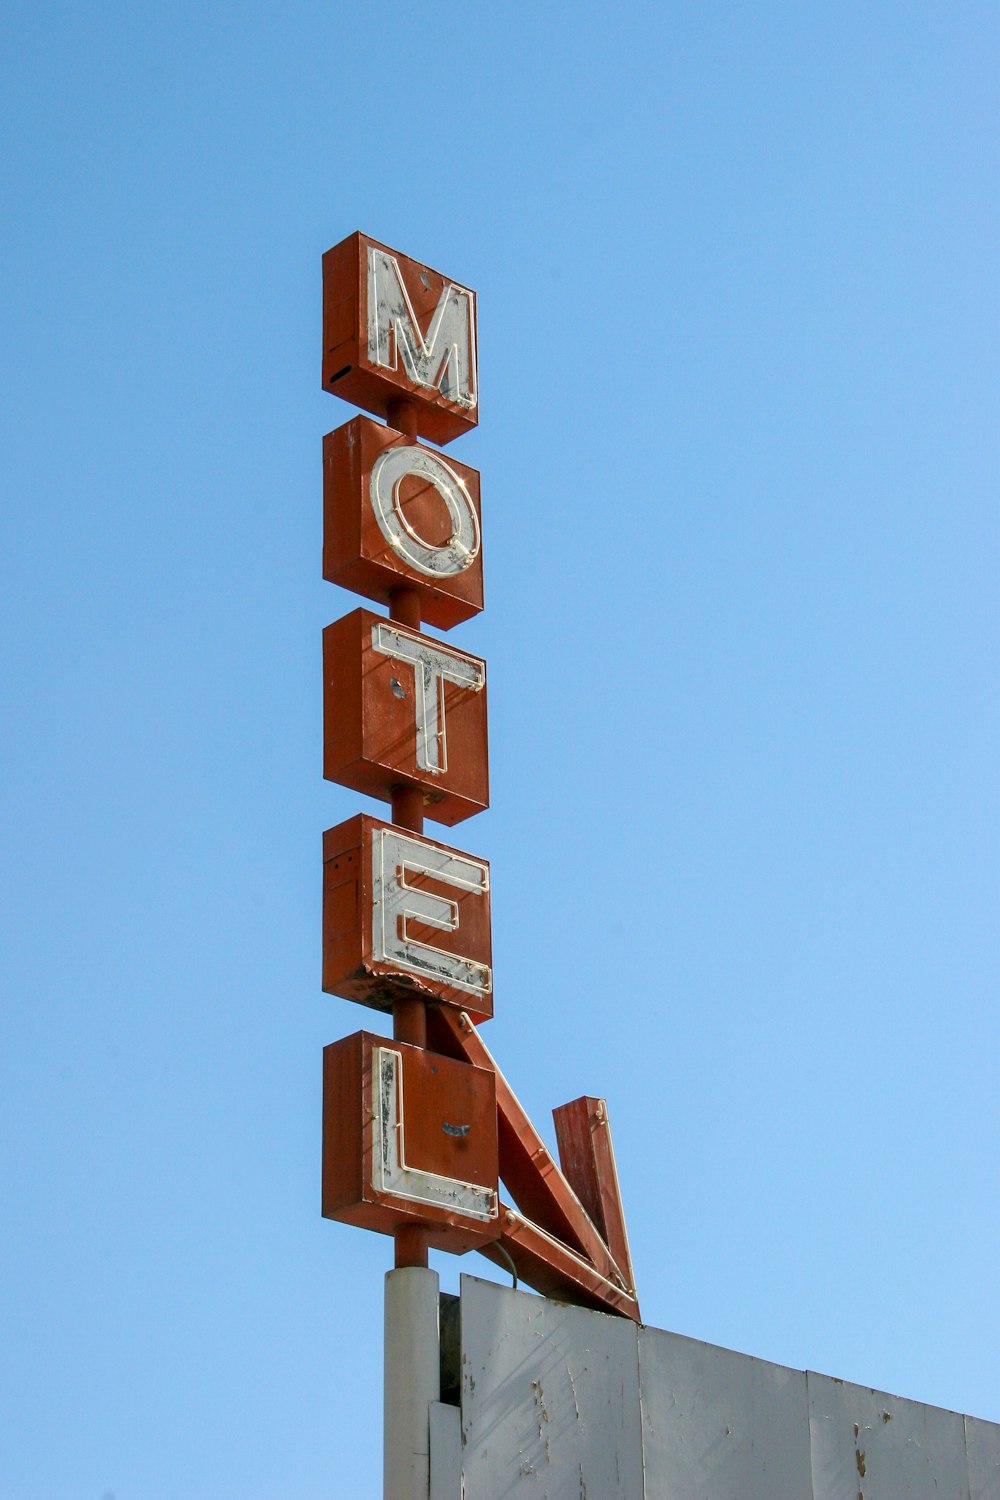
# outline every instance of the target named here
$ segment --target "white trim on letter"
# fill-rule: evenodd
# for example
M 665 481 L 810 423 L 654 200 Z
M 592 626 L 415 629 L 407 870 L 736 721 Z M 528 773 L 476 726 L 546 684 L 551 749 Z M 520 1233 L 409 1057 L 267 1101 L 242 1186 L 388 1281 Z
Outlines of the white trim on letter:
M 428 890 L 418 889 L 406 883 L 406 872 L 425 873 L 458 890 L 484 896 L 490 890 L 488 865 L 467 855 L 456 854 L 429 842 L 408 837 L 394 827 L 376 827 L 372 834 L 372 958 L 475 996 L 484 997 L 492 992 L 492 972 L 490 966 L 409 937 L 406 924 L 410 917 L 446 933 L 458 930 L 458 903 Z
M 376 365 L 395 372 L 400 354 L 408 377 L 415 384 L 438 390 L 447 401 L 472 410 L 477 404 L 477 360 L 474 292 L 446 280 L 425 337 L 422 333 L 395 255 L 370 244 L 367 249 L 368 323 L 368 358 Z
M 431 1205 L 484 1223 L 496 1219 L 498 1212 L 497 1193 L 490 1188 L 443 1176 L 406 1165 L 405 1154 L 402 1064 L 402 1055 L 390 1047 L 374 1047 L 372 1051 L 373 1082 L 376 1096 L 373 1102 L 373 1135 L 372 1186 L 377 1190 L 409 1201 Z
M 369 501 L 382 535 L 402 562 L 415 571 L 431 578 L 456 576 L 469 568 L 478 556 L 481 543 L 479 521 L 468 490 L 460 476 L 438 455 L 424 448 L 394 445 L 383 450 L 374 463 L 369 480 Z M 451 530 L 448 540 L 442 544 L 432 544 L 418 534 L 404 514 L 401 498 L 401 484 L 408 476 L 415 476 L 429 483 L 437 492 L 447 509 Z
M 477 693 L 485 687 L 485 667 L 482 661 L 428 639 L 401 630 L 380 619 L 372 627 L 372 644 L 374 651 L 413 666 L 415 690 L 416 762 L 419 768 L 433 775 L 445 774 L 448 769 L 444 685 L 447 681 L 468 692 Z

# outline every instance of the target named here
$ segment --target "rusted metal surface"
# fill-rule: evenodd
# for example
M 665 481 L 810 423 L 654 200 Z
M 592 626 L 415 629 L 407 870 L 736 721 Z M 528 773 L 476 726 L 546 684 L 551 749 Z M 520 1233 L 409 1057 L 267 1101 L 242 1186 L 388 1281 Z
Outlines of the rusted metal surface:
M 396 784 L 391 789 L 392 822 L 396 826 L 418 834 L 423 833 L 423 809 L 424 803 L 423 794 L 419 787 Z
M 589 1258 L 575 1251 L 561 1240 L 501 1201 L 500 1210 L 501 1232 L 495 1244 L 482 1247 L 482 1253 L 505 1271 L 513 1264 L 519 1281 L 548 1297 L 637 1321 L 639 1316 L 638 1304 L 633 1294 L 622 1288 L 613 1270 L 610 1275 L 598 1270 Z
M 391 1010 L 397 1001 L 411 999 L 433 1000 L 463 1009 L 480 1021 L 493 1014 L 489 866 L 486 861 L 361 814 L 324 833 L 323 956 L 323 990 L 381 1010 Z
M 393 1035 L 395 1039 L 420 1048 L 427 1048 L 427 1007 L 424 1001 L 412 998 L 402 1000 L 396 1000 L 393 1006 Z
M 406 784 L 420 791 L 422 814 L 450 826 L 486 808 L 489 800 L 488 773 L 486 664 L 482 659 L 368 610 L 358 609 L 326 628 L 323 634 L 324 690 L 324 775 L 330 780 L 390 803 L 394 789 Z
M 499 1174 L 521 1212 L 507 1209 L 502 1216 L 501 1245 L 513 1261 L 520 1279 L 547 1295 L 570 1297 L 638 1320 L 639 1310 L 631 1281 L 627 1279 L 549 1152 L 467 1014 L 442 1009 L 429 1015 L 429 1037 L 441 1050 L 495 1072 L 498 1114 Z
M 419 434 L 443 444 L 478 423 L 476 294 L 438 272 L 362 234 L 353 233 L 323 256 L 323 388 L 382 418 L 401 398 L 414 406 Z
M 970 1492 L 964 1418 L 957 1413 L 901 1399 L 892 1395 L 808 1372 L 807 1381 L 813 1492 L 817 1500 L 840 1500 L 842 1494 L 872 1500 L 941 1500 L 944 1496 L 964 1497 Z
M 474 1029 L 493 1013 L 488 863 L 423 837 L 424 817 L 451 826 L 487 808 L 489 799 L 485 662 L 424 633 L 423 623 L 447 630 L 484 607 L 479 474 L 419 440 L 445 443 L 478 423 L 476 302 L 471 290 L 357 232 L 323 256 L 323 387 L 386 419 L 387 425 L 358 416 L 324 438 L 324 578 L 388 606 L 390 618 L 357 609 L 324 631 L 324 776 L 391 805 L 391 825 L 360 814 L 324 834 L 323 989 L 393 1014 L 394 1043 L 405 1049 L 438 1046 L 458 1067 L 480 1066 L 494 1079 L 496 1162 L 519 1211 L 506 1209 L 501 1260 L 533 1287 L 639 1318 L 606 1119 L 565 1117 L 567 1175 L 561 1171 Z M 422 1220 L 410 1213 L 396 1228 L 396 1267 L 425 1268 L 431 1238 Z M 344 1150 L 355 1150 L 361 1138 L 340 1132 Z M 350 1201 L 360 1224 L 371 1206 Z M 387 1051 L 376 1066 L 396 1066 Z M 588 1201 L 589 1217 L 569 1179 Z
M 415 630 L 419 630 L 422 620 L 421 599 L 418 591 L 405 585 L 391 590 L 388 597 L 390 618 Z
M 605 1243 L 627 1287 L 634 1289 L 634 1277 L 621 1197 L 606 1101 L 587 1095 L 552 1110 L 562 1171 Z
M 423 620 L 445 630 L 483 609 L 480 476 L 474 469 L 367 418 L 358 417 L 323 437 L 324 515 L 323 578 L 382 604 L 389 603 L 394 590 L 405 587 L 419 594 Z
M 389 402 L 387 407 L 386 416 L 387 425 L 412 440 L 416 440 L 419 434 L 419 410 L 412 401 L 404 399 L 397 399 Z
M 423 1222 L 413 1224 L 397 1224 L 393 1231 L 394 1243 L 394 1265 L 397 1269 L 405 1267 L 418 1267 L 427 1268 L 429 1264 L 430 1234 Z
M 460 1253 L 494 1239 L 499 1234 L 495 1084 L 491 1072 L 362 1032 L 324 1048 L 323 1216 L 385 1233 L 408 1232 L 403 1244 L 413 1253 L 414 1230 L 423 1244 Z

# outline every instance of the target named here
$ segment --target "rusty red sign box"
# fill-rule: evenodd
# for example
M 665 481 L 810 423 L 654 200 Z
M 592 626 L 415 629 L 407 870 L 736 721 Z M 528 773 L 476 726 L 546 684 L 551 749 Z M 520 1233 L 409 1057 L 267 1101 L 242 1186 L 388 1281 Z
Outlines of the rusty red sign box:
M 466 1010 L 478 1023 L 493 1015 L 489 865 L 483 860 L 361 813 L 324 833 L 323 936 L 323 990 L 381 1010 L 392 1010 L 397 1001 L 415 998 Z
M 405 586 L 419 595 L 422 620 L 445 630 L 483 610 L 480 481 L 479 472 L 366 417 L 358 417 L 324 437 L 324 578 L 386 606 L 393 591 Z
M 495 1075 L 490 1071 L 418 1048 L 361 1032 L 324 1048 L 323 1133 L 323 1215 L 390 1235 L 404 1222 L 425 1227 L 431 1246 L 461 1254 L 499 1237 L 497 1115 Z
M 393 788 L 403 784 L 420 790 L 425 816 L 450 826 L 488 807 L 488 773 L 486 667 L 484 660 L 361 608 L 326 628 L 323 639 L 324 685 L 324 773 L 326 778 L 389 803 Z
M 484 607 L 480 474 L 426 443 L 447 443 L 478 423 L 477 299 L 467 287 L 363 234 L 355 232 L 323 257 L 323 386 L 386 422 L 358 415 L 324 439 L 324 577 L 389 610 L 354 609 L 323 632 L 325 777 L 391 806 L 390 822 L 360 813 L 323 834 L 323 990 L 394 1016 L 391 1040 L 362 1031 L 324 1049 L 323 1212 L 327 1217 L 395 1236 L 397 1265 L 425 1264 L 429 1246 L 457 1251 L 479 1248 L 541 1292 L 638 1319 L 639 1314 L 605 1102 L 586 1095 L 554 1111 L 557 1163 L 482 1041 L 479 1028 L 494 1011 L 489 863 L 423 833 L 424 818 L 454 826 L 489 806 L 486 662 L 421 627 L 451 630 Z M 500 1200 L 501 1180 L 514 1204 Z
M 429 268 L 357 232 L 326 253 L 323 259 L 323 388 L 382 418 L 394 402 L 407 399 L 415 408 L 418 433 L 443 444 L 478 424 L 476 299 L 473 292 Z

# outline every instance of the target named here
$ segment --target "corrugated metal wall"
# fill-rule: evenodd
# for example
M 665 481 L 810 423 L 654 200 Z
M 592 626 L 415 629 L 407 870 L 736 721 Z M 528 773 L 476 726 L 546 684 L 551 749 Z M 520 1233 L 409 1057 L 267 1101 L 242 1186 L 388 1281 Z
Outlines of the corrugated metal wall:
M 682 1337 L 463 1277 L 461 1300 L 461 1406 L 437 1406 L 432 1413 L 432 1500 L 827 1500 L 1000 1500 L 1000 1426 L 825 1377 L 796 1371 Z

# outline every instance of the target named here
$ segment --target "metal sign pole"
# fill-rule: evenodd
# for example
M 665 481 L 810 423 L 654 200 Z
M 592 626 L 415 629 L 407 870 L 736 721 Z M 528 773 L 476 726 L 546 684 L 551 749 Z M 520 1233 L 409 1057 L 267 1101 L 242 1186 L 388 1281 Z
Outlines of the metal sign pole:
M 430 1489 L 430 1406 L 440 1399 L 439 1315 L 439 1275 L 425 1267 L 401 1267 L 387 1273 L 385 1280 L 384 1367 L 384 1447 L 383 1500 L 428 1500 Z
M 429 1426 L 431 1403 L 440 1400 L 439 1311 L 439 1276 L 428 1268 L 428 1236 L 420 1226 L 400 1226 L 395 1235 L 395 1269 L 385 1279 L 383 1489 L 384 1500 L 428 1500 L 430 1487 Z M 394 1039 L 424 1048 L 427 1042 L 426 1005 L 420 998 L 398 1000 L 393 1009 Z M 419 834 L 423 832 L 423 804 L 420 789 L 403 785 L 392 790 L 392 824 Z M 421 603 L 418 591 L 402 587 L 390 593 L 390 618 L 417 630 L 421 624 Z M 417 436 L 417 412 L 410 401 L 391 402 L 387 415 L 388 425 L 415 440 Z

